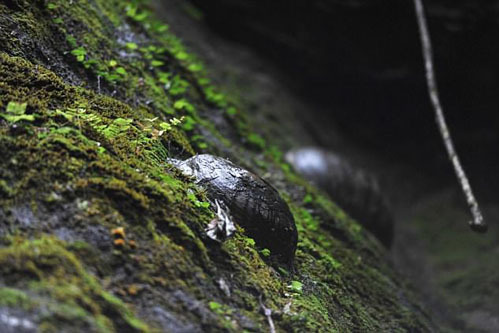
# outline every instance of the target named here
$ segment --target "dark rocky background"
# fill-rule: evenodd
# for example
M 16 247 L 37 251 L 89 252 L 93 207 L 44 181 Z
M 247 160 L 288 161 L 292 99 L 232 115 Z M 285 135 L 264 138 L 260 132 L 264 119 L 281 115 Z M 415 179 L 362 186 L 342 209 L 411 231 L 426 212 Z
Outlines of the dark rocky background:
M 435 126 L 426 91 L 420 46 L 412 1 L 369 1 L 357 0 L 321 1 L 234 1 L 218 0 L 209 2 L 193 0 L 205 15 L 205 22 L 218 34 L 232 41 L 249 46 L 282 70 L 283 82 L 309 102 L 319 106 L 320 113 L 317 117 L 332 117 L 351 139 L 392 159 L 403 160 L 449 181 L 454 180 Z M 499 88 L 498 64 L 499 54 L 499 3 L 495 1 L 425 1 L 434 48 L 438 82 L 443 102 L 454 139 L 465 165 L 469 170 L 474 184 L 492 189 L 499 185 L 498 166 L 499 120 L 497 92 Z M 496 199 L 497 194 L 484 188 L 481 195 Z

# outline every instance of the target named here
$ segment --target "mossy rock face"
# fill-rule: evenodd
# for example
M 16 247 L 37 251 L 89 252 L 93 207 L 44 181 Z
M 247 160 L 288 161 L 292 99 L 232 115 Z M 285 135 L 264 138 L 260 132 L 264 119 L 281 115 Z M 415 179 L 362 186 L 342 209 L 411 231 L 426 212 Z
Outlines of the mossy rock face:
M 311 186 L 290 171 L 277 147 L 254 133 L 243 108 L 211 84 L 202 63 L 184 48 L 180 40 L 168 32 L 168 26 L 154 19 L 151 10 L 141 1 L 128 2 L 95 0 L 65 1 L 31 1 L 17 0 L 0 3 L 0 51 L 0 245 L 0 312 L 33 324 L 40 331 L 59 329 L 97 331 L 268 331 L 268 320 L 261 312 L 261 302 L 274 313 L 272 318 L 278 329 L 292 331 L 374 331 L 431 330 L 432 324 L 403 282 L 388 265 L 383 248 L 370 234 Z M 293 214 L 299 236 L 293 273 L 269 260 L 269 250 L 261 247 L 239 227 L 234 237 L 220 244 L 212 242 L 203 231 L 213 216 L 205 191 L 167 162 L 168 158 L 184 159 L 201 152 L 226 156 L 258 174 L 268 173 Z
M 28 241 L 23 241 L 19 239 L 13 239 L 11 246 L 4 248 L 0 250 L 1 275 L 1 284 L 10 286 L 0 288 L 2 320 L 1 325 L 12 331 L 54 331 L 87 330 L 95 332 L 122 331 L 142 331 L 147 329 L 147 325 L 134 317 L 131 310 L 120 300 L 104 290 L 94 277 L 86 272 L 74 254 L 66 249 L 66 244 L 59 240 L 49 237 L 44 237 Z

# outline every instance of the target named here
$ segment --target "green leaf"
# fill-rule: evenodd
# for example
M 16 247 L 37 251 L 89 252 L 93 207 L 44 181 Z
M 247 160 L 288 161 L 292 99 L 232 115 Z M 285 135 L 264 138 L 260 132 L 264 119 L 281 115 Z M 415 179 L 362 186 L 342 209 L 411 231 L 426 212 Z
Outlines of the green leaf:
M 133 119 L 116 118 L 113 122 L 115 124 L 119 126 L 124 130 L 127 130 L 130 126 L 130 125 L 133 121 Z
M 237 114 L 237 110 L 236 108 L 231 106 L 232 107 L 227 108 L 226 113 L 232 116 L 233 116 Z
M 195 194 L 193 193 L 189 193 L 187 196 L 196 207 L 203 208 L 207 208 L 210 206 L 209 202 L 207 202 L 199 201 Z
M 148 16 L 148 13 L 144 11 L 142 13 L 134 15 L 133 18 L 135 21 L 140 22 L 144 21 Z
M 173 77 L 172 84 L 169 90 L 169 93 L 174 96 L 182 94 L 186 91 L 189 86 L 188 82 L 182 79 L 177 75 Z
M 153 60 L 152 62 L 151 60 L 151 65 L 154 67 L 159 67 L 164 65 L 165 63 L 162 61 L 157 60 Z
M 116 67 L 118 64 L 116 60 L 110 60 L 108 63 L 109 66 L 112 67 Z
M 290 275 L 289 271 L 288 271 L 282 267 L 278 267 L 278 270 L 280 274 L 284 276 L 288 276 Z
M 289 290 L 296 293 L 300 293 L 302 292 L 303 284 L 301 282 L 297 281 L 292 281 L 290 285 L 287 286 Z
M 256 244 L 254 239 L 253 238 L 249 238 L 249 237 L 245 239 L 245 241 L 247 244 L 248 245 L 252 247 L 256 246 L 254 245 Z
M 131 127 L 131 123 L 133 122 L 133 119 L 116 118 L 113 121 L 110 125 L 103 129 L 102 130 L 102 134 L 106 137 L 110 139 L 112 139 L 121 135 L 125 132 Z
M 308 203 L 312 203 L 313 201 L 313 199 L 312 195 L 311 195 L 307 193 L 303 199 L 303 203 L 307 204 Z
M 161 33 L 167 31 L 169 28 L 169 26 L 164 24 L 157 24 L 153 26 L 153 30 L 159 33 Z
M 6 112 L 11 114 L 14 115 L 23 115 L 25 112 L 27 107 L 27 103 L 26 102 L 22 103 L 18 103 L 13 101 L 10 101 L 7 106 L 6 111 Z
M 23 120 L 30 121 L 30 122 L 35 120 L 35 116 L 33 115 L 22 115 L 18 116 L 10 115 L 0 115 L 9 122 L 14 123 Z
M 202 65 L 198 63 L 196 63 L 189 65 L 188 68 L 190 71 L 195 72 L 201 71 L 203 68 L 203 66 Z
M 173 118 L 169 120 L 170 122 L 173 126 L 177 126 L 177 125 L 181 124 L 184 117 L 180 118 L 182 119 L 174 118 Z
M 176 58 L 180 60 L 186 60 L 188 58 L 188 54 L 185 52 L 182 51 L 175 53 Z
M 167 131 L 171 130 L 172 128 L 171 124 L 170 124 L 166 122 L 161 122 L 159 125 L 162 130 Z
M 71 53 L 72 54 L 76 56 L 77 56 L 84 55 L 82 56 L 86 55 L 86 51 L 83 47 L 79 47 L 77 48 L 72 50 Z
M 89 59 L 91 60 L 84 61 L 84 67 L 88 69 L 89 68 L 93 65 L 97 65 L 98 63 L 98 61 L 94 59 Z
M 252 144 L 262 149 L 264 149 L 266 145 L 266 143 L 264 139 L 259 135 L 255 133 L 252 133 L 248 135 L 248 141 Z
M 66 35 L 66 39 L 70 45 L 72 47 L 76 47 L 77 45 L 76 38 L 70 35 Z
M 260 253 L 265 257 L 269 257 L 271 253 L 271 251 L 269 249 L 265 248 L 261 250 Z
M 206 149 L 208 148 L 208 144 L 204 142 L 198 142 L 197 145 L 200 149 Z
M 158 77 L 158 81 L 164 84 L 169 84 L 170 82 L 170 73 L 161 72 L 157 72 Z
M 138 49 L 138 45 L 136 43 L 130 42 L 128 43 L 126 43 L 126 47 L 131 50 L 136 50 Z
M 209 303 L 209 308 L 213 311 L 217 310 L 222 308 L 222 305 L 219 303 L 212 301 L 210 302 Z
M 77 61 L 79 62 L 83 62 L 85 59 L 86 54 L 87 54 L 86 50 L 82 47 L 78 47 L 78 48 L 72 50 L 71 53 L 71 54 L 75 56 Z
M 120 80 L 122 78 L 119 75 L 115 74 L 110 74 L 106 76 L 106 79 L 111 82 L 115 82 Z
M 198 83 L 202 86 L 204 86 L 210 84 L 210 82 L 211 82 L 209 78 L 200 78 L 198 81 Z
M 125 69 L 126 68 L 120 67 L 116 68 L 115 71 L 116 73 L 124 76 L 128 74 L 127 73 Z
M 26 115 L 25 113 L 27 105 L 27 103 L 19 103 L 12 101 L 10 101 L 7 106 L 6 109 L 6 114 L 0 114 L 1 118 L 2 117 L 9 122 L 14 123 L 23 120 L 30 121 L 34 121 L 35 119 L 35 115 Z
M 173 105 L 175 109 L 182 110 L 186 110 L 186 111 L 191 113 L 195 111 L 195 109 L 193 105 L 188 102 L 184 99 L 181 99 L 177 101 Z
M 183 126 L 182 124 L 182 129 L 185 131 L 191 131 L 193 130 L 196 123 L 196 122 L 193 118 L 189 116 L 185 116 Z
M 132 5 L 132 4 L 128 6 L 127 5 L 126 11 L 126 15 L 130 17 L 134 17 L 136 15 L 137 9 L 136 5 Z
M 199 205 L 198 207 L 204 208 L 208 208 L 210 207 L 210 203 L 209 202 L 199 201 L 198 200 Z

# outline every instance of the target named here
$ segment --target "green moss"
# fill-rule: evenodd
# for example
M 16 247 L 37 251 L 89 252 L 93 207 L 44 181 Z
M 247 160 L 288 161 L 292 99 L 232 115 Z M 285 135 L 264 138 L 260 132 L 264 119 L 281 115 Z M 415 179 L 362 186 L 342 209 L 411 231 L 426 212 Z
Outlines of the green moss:
M 119 300 L 103 290 L 95 278 L 86 272 L 79 260 L 68 250 L 63 242 L 51 237 L 42 237 L 42 238 L 26 241 L 15 239 L 13 245 L 0 250 L 1 281 L 5 284 L 29 290 L 30 296 L 28 297 L 26 292 L 11 288 L 2 288 L 2 304 L 8 306 L 26 308 L 35 311 L 35 306 L 43 306 L 41 302 L 32 301 L 47 295 L 52 299 L 49 309 L 52 315 L 43 317 L 39 324 L 42 330 L 47 330 L 51 327 L 57 327 L 59 321 L 66 322 L 72 322 L 75 326 L 91 324 L 96 331 L 104 332 L 122 329 L 137 331 L 148 331 L 147 325 L 134 317 L 130 310 Z M 112 312 L 122 318 L 121 328 L 115 327 L 109 319 L 103 313 Z
M 248 142 L 253 145 L 263 150 L 265 148 L 266 144 L 265 140 L 262 137 L 255 133 L 252 133 L 248 135 Z
M 57 0 L 45 4 L 18 0 L 13 8 L 0 3 L 0 26 L 13 21 L 26 37 L 25 41 L 12 37 L 8 29 L 0 30 L 0 113 L 29 118 L 0 120 L 0 149 L 4 152 L 0 164 L 0 209 L 6 213 L 1 235 L 19 235 L 0 251 L 0 303 L 33 311 L 45 306 L 51 311 L 39 323 L 41 330 L 50 331 L 62 324 L 92 331 L 134 331 L 161 330 L 151 312 L 152 307 L 164 308 L 182 321 L 191 322 L 214 331 L 243 331 L 244 321 L 249 319 L 260 332 L 267 329 L 267 320 L 260 310 L 260 297 L 274 312 L 281 312 L 290 303 L 288 312 L 274 318 L 277 329 L 292 331 L 391 331 L 403 328 L 426 329 L 427 321 L 420 313 L 408 310 L 414 301 L 402 298 L 404 287 L 396 285 L 393 272 L 383 259 L 384 251 L 356 222 L 292 171 L 272 139 L 256 134 L 246 109 L 238 103 L 237 95 L 225 93 L 211 82 L 206 68 L 162 22 L 157 21 L 146 3 L 96 0 L 67 1 Z M 262 249 L 239 228 L 234 237 L 221 244 L 207 239 L 204 229 L 213 218 L 206 194 L 166 162 L 168 157 L 186 157 L 200 151 L 232 153 L 235 160 L 256 171 L 264 170 L 279 179 L 279 190 L 290 206 L 299 230 L 299 240 L 294 271 L 273 266 Z M 124 227 L 127 235 L 116 244 L 109 231 L 117 227 Z M 49 231 L 66 236 L 68 243 L 43 234 Z M 229 287 L 230 297 L 218 285 L 222 277 Z M 182 296 L 170 297 L 175 292 L 182 292 Z M 221 116 L 225 125 L 218 125 Z
M 10 288 L 6 287 L 2 287 L 0 290 L 0 305 L 12 308 L 16 308 L 29 309 L 33 306 L 33 302 L 32 302 L 30 297 L 25 292 L 18 289 Z
M 236 330 L 236 326 L 233 321 L 231 317 L 235 311 L 228 306 L 214 301 L 212 301 L 208 303 L 210 310 L 214 312 L 217 316 L 219 316 L 221 320 L 223 323 L 224 328 L 230 330 Z

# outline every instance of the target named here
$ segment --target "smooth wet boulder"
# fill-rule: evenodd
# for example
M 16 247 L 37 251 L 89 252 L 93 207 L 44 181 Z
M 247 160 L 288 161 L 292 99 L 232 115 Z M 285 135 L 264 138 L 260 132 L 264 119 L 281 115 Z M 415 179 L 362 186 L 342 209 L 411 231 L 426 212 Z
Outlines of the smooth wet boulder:
M 385 199 L 381 194 L 377 180 L 370 174 L 354 166 L 342 157 L 332 152 L 317 147 L 308 147 L 292 150 L 286 154 L 286 159 L 298 173 L 326 192 L 348 213 L 371 232 L 387 247 L 391 246 L 393 238 L 393 227 L 394 221 Z
M 196 179 L 196 183 L 207 190 L 210 198 L 221 200 L 226 204 L 238 224 L 242 226 L 250 237 L 254 238 L 258 246 L 269 249 L 272 256 L 281 262 L 292 264 L 297 244 L 298 236 L 293 216 L 290 211 L 288 206 L 273 186 L 258 176 L 242 168 L 223 158 L 207 154 L 200 154 L 183 161 L 171 160 L 183 173 Z

